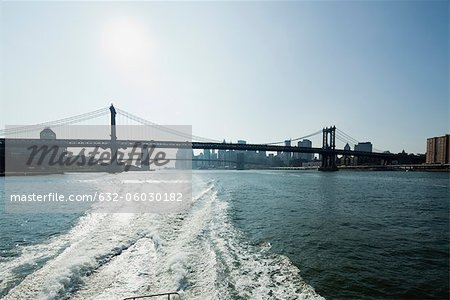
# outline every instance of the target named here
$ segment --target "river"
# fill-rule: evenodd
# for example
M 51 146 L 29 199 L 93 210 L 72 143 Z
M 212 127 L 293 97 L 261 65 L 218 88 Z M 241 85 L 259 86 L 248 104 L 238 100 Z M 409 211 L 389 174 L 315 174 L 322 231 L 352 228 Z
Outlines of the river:
M 203 170 L 192 172 L 193 201 L 185 211 L 174 213 L 108 213 L 96 211 L 95 207 L 76 213 L 7 214 L 4 210 L 4 178 L 1 178 L 0 221 L 0 297 L 7 299 L 122 299 L 129 296 L 162 292 L 177 291 L 186 299 L 441 299 L 449 297 L 449 173 L 401 172 L 370 172 L 344 171 L 328 173 L 313 171 L 276 171 L 262 170 L 232 171 Z M 29 179 L 36 183 L 63 182 L 68 189 L 83 192 L 97 190 L 111 184 L 117 185 L 131 176 L 145 177 L 145 172 L 118 174 L 76 174 L 52 175 L 17 178 L 25 185 Z

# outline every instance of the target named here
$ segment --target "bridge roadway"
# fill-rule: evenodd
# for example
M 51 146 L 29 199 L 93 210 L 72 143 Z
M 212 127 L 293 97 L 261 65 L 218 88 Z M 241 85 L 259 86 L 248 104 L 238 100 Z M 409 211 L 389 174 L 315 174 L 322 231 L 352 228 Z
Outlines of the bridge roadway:
M 146 143 L 149 147 L 162 148 L 212 149 L 223 150 L 259 151 L 280 152 L 303 153 L 315 153 L 323 155 L 342 155 L 362 157 L 374 157 L 384 159 L 395 159 L 398 155 L 390 153 L 365 152 L 359 151 L 336 149 L 310 148 L 290 146 L 284 146 L 261 144 L 247 144 L 225 143 L 191 142 L 140 140 L 117 140 L 116 143 L 118 148 L 126 149 L 135 146 L 140 147 Z M 39 146 L 44 145 L 50 146 L 55 145 L 62 147 L 98 147 L 103 149 L 110 148 L 111 140 L 95 139 L 58 139 L 54 140 L 34 139 L 18 139 L 12 138 L 4 139 L 0 139 L 0 147 L 4 147 L 7 142 L 7 147 L 21 147 L 35 145 Z

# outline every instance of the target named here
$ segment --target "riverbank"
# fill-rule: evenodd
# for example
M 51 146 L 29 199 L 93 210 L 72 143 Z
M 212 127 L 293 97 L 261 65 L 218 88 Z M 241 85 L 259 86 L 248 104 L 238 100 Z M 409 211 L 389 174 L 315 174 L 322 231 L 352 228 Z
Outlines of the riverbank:
M 369 165 L 347 166 L 338 166 L 338 170 L 345 170 L 368 171 L 412 171 L 435 172 L 450 172 L 450 164 L 428 165 L 430 164 L 412 164 L 408 165 L 387 165 L 383 166 L 379 165 Z M 278 167 L 268 168 L 271 170 L 316 170 L 320 167 L 315 166 L 313 167 Z
M 351 170 L 372 171 L 412 171 L 435 172 L 450 172 L 450 165 L 448 164 L 431 165 L 425 164 L 413 164 L 409 165 L 401 165 L 371 166 L 370 165 L 364 166 L 338 166 L 339 170 Z

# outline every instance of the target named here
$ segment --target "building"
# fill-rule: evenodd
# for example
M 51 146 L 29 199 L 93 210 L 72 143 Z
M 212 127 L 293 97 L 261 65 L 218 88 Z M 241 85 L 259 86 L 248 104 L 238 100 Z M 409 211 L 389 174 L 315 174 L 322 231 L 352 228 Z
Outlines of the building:
M 344 155 L 341 159 L 341 164 L 346 165 L 346 166 L 351 164 L 352 162 L 352 160 L 350 156 L 348 155 Z M 350 145 L 347 142 L 345 146 L 344 145 L 344 150 L 346 151 L 350 151 L 351 149 Z
M 226 150 L 221 150 L 223 149 L 219 150 L 218 151 L 218 165 L 219 167 L 223 167 L 225 166 L 226 154 Z
M 359 165 L 372 165 L 376 164 L 373 158 L 361 156 L 357 157 L 354 157 L 353 163 Z M 358 144 L 354 146 L 354 151 L 363 152 L 372 152 L 372 143 L 370 142 L 359 142 Z
M 4 156 L 5 164 L 2 168 L 6 168 L 5 172 L 10 172 L 45 173 L 62 172 L 67 166 L 65 164 L 67 157 L 67 151 L 66 147 L 57 146 L 52 140 L 56 140 L 56 133 L 48 127 L 47 127 L 40 132 L 40 139 L 43 140 L 41 145 L 36 145 L 30 141 L 28 145 L 19 147 L 13 146 L 5 147 L 2 154 Z M 44 151 L 37 150 L 36 155 L 32 155 L 34 146 L 35 150 L 40 149 Z
M 211 154 L 210 158 L 213 163 L 216 161 L 217 161 L 218 157 L 218 155 L 215 150 L 216 149 L 211 149 Z
M 192 161 L 193 153 L 192 149 L 179 148 L 176 153 L 175 168 L 178 169 L 185 169 L 189 170 L 192 169 Z
M 307 161 L 312 161 L 314 158 L 314 153 L 299 153 L 299 159 L 301 159 Z M 307 148 L 312 148 L 312 143 L 310 140 L 306 139 L 303 140 L 298 142 L 298 147 Z
M 52 140 L 56 139 L 56 133 L 48 127 L 47 127 L 41 131 L 40 134 L 40 139 Z
M 289 162 L 291 158 L 291 152 L 284 152 L 284 160 L 287 166 L 289 166 Z M 285 140 L 284 145 L 287 147 L 291 147 L 291 140 Z
M 203 152 L 203 158 L 202 158 L 204 162 L 203 165 L 205 167 L 209 167 L 211 164 L 211 150 L 209 149 L 204 149 Z
M 370 142 L 359 142 L 358 144 L 354 146 L 354 151 L 367 152 L 372 152 L 372 143 Z
M 450 163 L 450 134 L 448 134 L 443 136 L 430 138 L 427 139 L 427 143 L 426 162 L 428 164 L 446 164 Z

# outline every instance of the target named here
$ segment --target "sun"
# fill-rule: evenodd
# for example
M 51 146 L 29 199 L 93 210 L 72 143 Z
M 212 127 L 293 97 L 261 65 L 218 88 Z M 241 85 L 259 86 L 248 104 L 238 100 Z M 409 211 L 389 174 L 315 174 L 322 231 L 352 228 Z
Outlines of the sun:
M 150 56 L 151 51 L 149 35 L 146 30 L 145 26 L 137 20 L 132 18 L 122 18 L 109 19 L 103 27 L 102 36 L 102 53 L 106 54 L 109 59 L 115 64 L 127 67 L 135 67 L 146 63 Z

